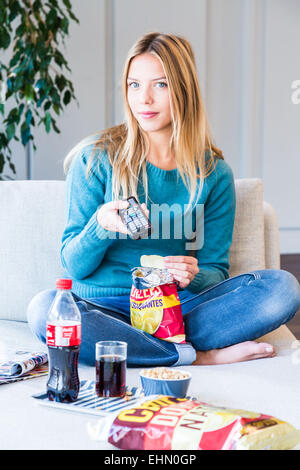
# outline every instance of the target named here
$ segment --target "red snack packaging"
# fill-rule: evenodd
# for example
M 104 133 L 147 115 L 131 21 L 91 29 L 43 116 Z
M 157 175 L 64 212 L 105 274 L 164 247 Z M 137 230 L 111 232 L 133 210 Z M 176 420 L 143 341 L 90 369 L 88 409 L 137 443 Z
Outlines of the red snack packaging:
M 185 343 L 185 333 L 181 305 L 177 290 L 177 285 L 168 271 L 163 269 L 139 267 L 134 269 L 132 275 L 133 279 L 133 283 L 130 296 L 130 301 L 131 323 L 134 327 L 144 331 L 160 339 L 171 342 L 180 343 Z
M 105 440 L 119 449 L 136 450 L 282 450 L 294 448 L 300 441 L 300 432 L 291 425 L 272 416 L 254 412 L 210 405 L 198 400 L 159 395 L 155 395 L 146 400 L 140 402 L 132 408 L 123 410 L 116 415 L 107 417 L 98 430 L 97 440 Z

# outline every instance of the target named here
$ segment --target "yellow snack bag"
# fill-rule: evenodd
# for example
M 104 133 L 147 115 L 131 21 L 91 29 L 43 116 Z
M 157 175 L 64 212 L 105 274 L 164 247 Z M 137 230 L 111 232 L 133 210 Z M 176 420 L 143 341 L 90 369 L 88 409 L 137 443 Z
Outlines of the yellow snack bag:
M 165 270 L 154 268 L 139 267 L 134 269 L 132 275 L 133 279 L 133 283 L 130 295 L 130 302 L 131 324 L 135 327 L 163 340 L 176 343 L 185 343 L 185 334 L 181 304 L 177 290 L 177 286 Z

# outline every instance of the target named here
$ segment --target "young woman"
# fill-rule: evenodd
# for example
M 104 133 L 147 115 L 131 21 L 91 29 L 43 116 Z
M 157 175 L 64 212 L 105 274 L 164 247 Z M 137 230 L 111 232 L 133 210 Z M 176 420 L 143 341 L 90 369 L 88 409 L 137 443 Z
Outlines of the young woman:
M 300 287 L 294 276 L 284 270 L 258 270 L 229 278 L 229 252 L 232 239 L 235 211 L 235 190 L 233 173 L 219 149 L 213 145 L 199 87 L 193 51 L 188 41 L 182 37 L 153 32 L 145 35 L 129 51 L 123 75 L 123 93 L 125 105 L 125 122 L 86 139 L 74 148 L 66 158 L 66 224 L 62 239 L 61 258 L 67 276 L 73 279 L 73 295 L 82 315 L 82 342 L 80 360 L 93 365 L 95 354 L 95 342 L 106 339 L 127 341 L 128 345 L 128 366 L 220 364 L 275 356 L 273 345 L 253 341 L 290 320 L 300 307 Z M 140 255 L 154 254 L 164 256 L 165 265 L 178 283 L 188 344 L 175 344 L 160 340 L 131 326 L 129 296 L 132 284 L 131 269 L 140 265 Z M 131 239 L 118 213 L 119 209 L 127 207 L 126 197 L 134 195 L 142 204 L 150 219 L 154 208 L 161 205 L 189 208 L 194 212 L 199 205 L 204 205 L 204 243 L 195 250 L 187 250 L 187 237 L 161 236 L 138 240 Z M 44 342 L 47 312 L 55 294 L 55 290 L 46 290 L 34 297 L 28 308 L 28 319 L 33 332 Z

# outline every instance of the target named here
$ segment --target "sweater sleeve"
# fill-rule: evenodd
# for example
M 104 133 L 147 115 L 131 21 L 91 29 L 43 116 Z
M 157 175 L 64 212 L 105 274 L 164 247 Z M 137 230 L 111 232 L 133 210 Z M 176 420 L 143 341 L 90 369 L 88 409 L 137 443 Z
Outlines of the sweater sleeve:
M 101 165 L 101 172 L 97 171 L 94 164 L 87 180 L 86 173 L 88 156 L 84 152 L 77 155 L 74 159 L 67 175 L 66 182 L 65 211 L 66 223 L 62 238 L 61 255 L 61 261 L 63 266 L 72 278 L 79 280 L 83 279 L 91 274 L 101 263 L 107 249 L 113 241 L 109 236 L 109 232 L 98 224 L 96 216 L 99 208 L 104 202 L 105 188 L 107 175 L 104 166 Z
M 193 293 L 198 293 L 205 289 L 222 281 L 229 277 L 229 254 L 232 241 L 236 203 L 235 186 L 233 172 L 227 163 L 223 160 L 218 160 L 215 172 L 215 180 L 204 207 L 204 238 L 203 247 L 192 254 L 198 259 L 199 272 L 194 278 L 192 282 L 185 288 Z

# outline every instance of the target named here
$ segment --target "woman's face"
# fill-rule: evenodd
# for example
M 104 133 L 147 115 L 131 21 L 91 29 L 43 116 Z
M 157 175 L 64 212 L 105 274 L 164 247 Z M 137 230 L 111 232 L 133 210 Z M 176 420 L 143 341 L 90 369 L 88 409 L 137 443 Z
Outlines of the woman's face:
M 153 54 L 145 53 L 134 58 L 131 62 L 128 74 L 127 83 L 127 96 L 129 105 L 133 114 L 142 128 L 146 132 L 155 132 L 165 130 L 172 126 L 169 92 L 167 81 L 163 68 L 159 60 Z M 152 114 L 144 114 L 146 113 L 154 113 Z

